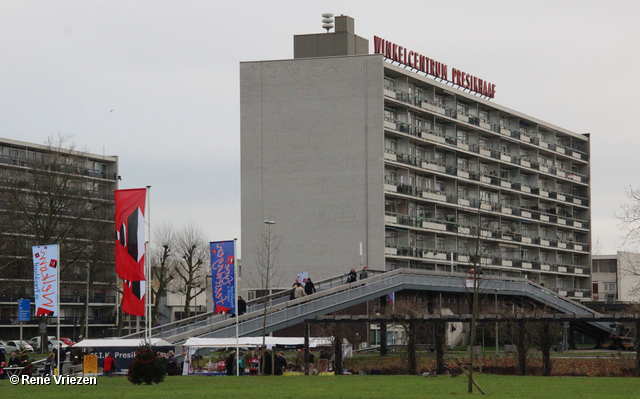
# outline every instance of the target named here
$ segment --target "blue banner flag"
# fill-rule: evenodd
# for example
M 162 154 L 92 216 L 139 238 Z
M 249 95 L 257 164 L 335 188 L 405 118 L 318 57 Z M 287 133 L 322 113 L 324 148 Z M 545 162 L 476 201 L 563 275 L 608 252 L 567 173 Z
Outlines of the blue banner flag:
M 19 306 L 18 315 L 18 321 L 30 321 L 31 317 L 30 307 L 32 302 L 28 299 L 19 299 L 18 302 L 18 308 Z
M 235 250 L 234 241 L 223 241 L 210 243 L 212 274 L 212 287 L 213 294 L 214 312 L 236 314 L 235 306 L 236 296 L 235 287 Z

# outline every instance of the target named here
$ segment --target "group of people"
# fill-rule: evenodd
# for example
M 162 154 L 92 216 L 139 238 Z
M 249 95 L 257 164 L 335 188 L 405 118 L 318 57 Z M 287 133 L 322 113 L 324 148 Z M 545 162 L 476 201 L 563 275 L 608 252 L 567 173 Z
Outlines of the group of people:
M 298 281 L 293 284 L 292 289 L 290 296 L 290 300 L 301 298 L 305 296 L 311 295 L 316 292 L 314 284 L 308 277 L 304 286 Z
M 174 351 L 171 350 L 165 354 L 162 352 L 158 353 L 159 358 L 162 360 L 165 367 L 165 375 L 173 376 L 182 374 L 182 372 L 178 366 L 177 358 Z

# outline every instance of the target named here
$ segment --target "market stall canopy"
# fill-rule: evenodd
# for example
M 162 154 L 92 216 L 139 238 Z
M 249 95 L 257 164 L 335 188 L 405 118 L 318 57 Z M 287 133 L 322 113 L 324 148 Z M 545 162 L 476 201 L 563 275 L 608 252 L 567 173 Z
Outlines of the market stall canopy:
M 194 337 L 188 339 L 183 346 L 192 347 L 219 347 L 236 347 L 236 338 L 198 338 Z M 265 337 L 265 345 L 269 348 L 276 346 L 285 346 L 289 347 L 300 346 L 304 346 L 304 338 L 300 337 Z M 240 337 L 237 342 L 240 347 L 257 347 L 263 345 L 263 337 Z M 319 346 L 327 346 L 331 345 L 332 339 L 327 337 L 317 337 L 309 339 L 309 346 L 313 348 Z
M 115 347 L 137 347 L 144 343 L 144 339 L 140 339 L 86 339 L 78 343 L 73 346 L 75 348 L 92 348 Z M 168 346 L 175 346 L 165 340 L 157 338 L 153 338 L 149 340 L 154 347 L 159 346 L 163 347 Z

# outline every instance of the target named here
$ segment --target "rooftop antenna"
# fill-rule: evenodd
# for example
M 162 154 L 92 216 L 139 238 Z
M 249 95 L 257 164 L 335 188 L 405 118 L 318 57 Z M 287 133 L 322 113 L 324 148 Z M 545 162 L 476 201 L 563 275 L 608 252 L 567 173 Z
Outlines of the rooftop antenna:
M 323 23 L 322 28 L 326 30 L 328 34 L 330 29 L 334 28 L 333 21 L 334 23 L 334 14 L 330 13 L 323 13 L 322 16 L 323 17 L 322 21 Z

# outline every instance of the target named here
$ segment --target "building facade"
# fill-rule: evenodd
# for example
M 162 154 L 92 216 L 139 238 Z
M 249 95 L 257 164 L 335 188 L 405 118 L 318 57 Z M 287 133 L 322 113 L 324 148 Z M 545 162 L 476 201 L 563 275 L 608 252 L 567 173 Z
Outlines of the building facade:
M 116 325 L 117 307 L 113 233 L 115 229 L 113 190 L 117 188 L 118 176 L 118 158 L 82 152 L 71 149 L 62 141 L 50 140 L 47 146 L 0 138 L 0 222 L 2 229 L 0 252 L 1 283 L 0 290 L 0 333 L 4 339 L 18 336 L 18 299 L 31 299 L 32 319 L 24 324 L 26 338 L 38 333 L 39 319 L 35 317 L 33 295 L 33 262 L 31 256 L 31 245 L 56 244 L 61 245 L 60 276 L 60 311 L 63 336 L 76 337 L 86 334 L 88 323 L 90 336 L 103 336 Z M 47 320 L 50 325 L 57 323 L 54 317 Z
M 274 269 L 283 275 L 281 288 L 290 287 L 298 272 L 306 271 L 317 280 L 366 266 L 373 269 L 419 268 L 459 273 L 481 266 L 483 273 L 530 278 L 566 296 L 578 299 L 590 297 L 590 171 L 588 134 L 578 134 L 489 101 L 496 87 L 471 77 L 472 92 L 466 86 L 470 76 L 398 46 L 390 47 L 376 38 L 374 50 L 384 54 L 371 54 L 354 32 L 353 20 L 345 16 L 336 18 L 336 33 L 319 34 L 313 41 L 306 35 L 294 37 L 295 59 L 241 63 L 242 239 L 245 263 L 243 289 L 256 288 L 254 272 L 258 266 L 251 255 L 264 246 L 265 220 L 275 221 L 272 231 L 280 238 Z M 352 41 L 361 45 L 348 47 Z
M 615 255 L 594 255 L 592 261 L 592 300 L 597 303 L 637 303 L 640 298 L 638 291 L 638 287 L 640 287 L 640 254 L 622 251 L 618 251 Z

